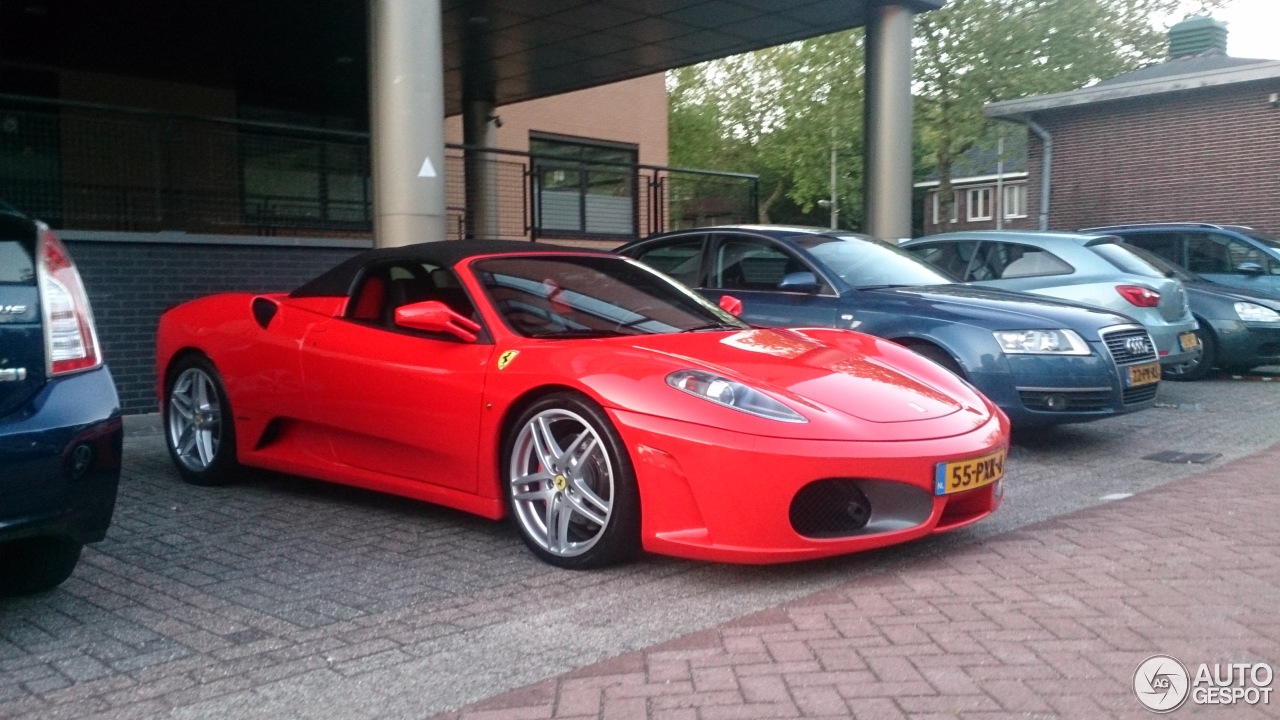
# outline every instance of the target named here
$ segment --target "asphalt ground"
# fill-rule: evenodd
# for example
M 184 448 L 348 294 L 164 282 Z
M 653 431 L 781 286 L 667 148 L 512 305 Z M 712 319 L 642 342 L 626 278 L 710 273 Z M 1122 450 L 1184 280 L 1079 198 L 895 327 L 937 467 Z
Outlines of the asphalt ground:
M 251 472 L 229 488 L 184 485 L 169 462 L 156 416 L 127 417 L 124 475 L 113 528 L 105 541 L 89 548 L 74 576 L 57 590 L 30 598 L 0 600 L 0 718 L 402 718 L 639 717 L 684 720 L 738 717 L 1146 717 L 1127 687 L 1138 659 L 1165 651 L 1195 661 L 1280 663 L 1274 608 L 1280 604 L 1280 374 L 1162 384 L 1156 408 L 1125 417 L 1014 436 L 1002 509 L 972 528 L 890 549 L 811 563 L 746 568 L 649 557 L 624 567 L 592 572 L 561 571 L 533 559 L 510 526 L 419 503 L 289 476 Z M 1178 714 L 1230 718 L 1280 715 L 1278 698 L 1268 713 L 1255 707 L 1184 707 Z

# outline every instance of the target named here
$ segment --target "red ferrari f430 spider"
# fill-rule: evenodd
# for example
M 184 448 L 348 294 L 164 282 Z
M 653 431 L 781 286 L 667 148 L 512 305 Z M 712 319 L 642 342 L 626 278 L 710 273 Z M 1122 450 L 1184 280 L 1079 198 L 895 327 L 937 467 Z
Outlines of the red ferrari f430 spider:
M 242 465 L 285 472 L 445 505 L 496 520 L 508 516 L 533 554 L 558 567 L 586 568 L 624 561 L 642 550 L 688 558 L 747 563 L 792 562 L 880 547 L 963 526 L 988 516 L 999 505 L 1009 433 L 1007 418 L 981 394 L 937 364 L 889 341 L 847 330 L 753 328 L 661 273 L 611 253 L 510 242 L 450 241 L 365 251 L 287 294 L 219 294 L 183 304 L 162 315 L 158 333 L 158 382 L 169 451 L 182 477 L 201 486 L 233 481 Z

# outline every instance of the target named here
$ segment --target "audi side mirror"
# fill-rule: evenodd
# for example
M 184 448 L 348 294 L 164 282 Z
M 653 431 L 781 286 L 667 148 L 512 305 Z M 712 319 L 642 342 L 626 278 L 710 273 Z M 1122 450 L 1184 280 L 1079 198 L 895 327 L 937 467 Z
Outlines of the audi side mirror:
M 787 273 L 778 284 L 777 289 L 782 291 L 811 294 L 815 294 L 819 291 L 821 286 L 814 273 L 806 271 Z

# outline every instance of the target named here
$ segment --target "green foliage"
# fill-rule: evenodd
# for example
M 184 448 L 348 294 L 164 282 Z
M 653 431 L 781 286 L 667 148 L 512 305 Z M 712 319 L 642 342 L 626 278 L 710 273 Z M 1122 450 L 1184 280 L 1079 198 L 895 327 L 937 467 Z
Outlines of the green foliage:
M 842 227 L 858 227 L 861 217 L 864 55 L 862 30 L 852 30 L 688 67 L 669 73 L 671 165 L 760 174 L 761 221 L 775 220 L 770 211 L 802 216 L 826 224 L 826 210 L 814 206 L 831 195 L 830 158 L 833 143 L 837 151 L 837 191 Z M 920 178 L 936 166 L 948 186 L 951 163 L 982 135 L 986 124 L 981 107 L 988 102 L 1076 89 L 1163 59 L 1166 39 L 1164 30 L 1151 25 L 1151 17 L 1172 17 L 1174 12 L 1211 10 L 1231 0 L 951 0 L 943 8 L 917 16 L 915 47 L 915 171 Z
M 754 173 L 761 175 L 761 220 L 777 220 L 769 212 L 776 206 L 795 203 L 788 216 L 811 213 L 817 201 L 830 196 L 830 155 L 834 137 L 838 156 L 839 204 L 849 218 L 861 215 L 848 210 L 860 201 L 862 102 L 862 32 L 849 31 L 675 70 L 667 76 L 670 101 L 670 157 L 671 165 Z

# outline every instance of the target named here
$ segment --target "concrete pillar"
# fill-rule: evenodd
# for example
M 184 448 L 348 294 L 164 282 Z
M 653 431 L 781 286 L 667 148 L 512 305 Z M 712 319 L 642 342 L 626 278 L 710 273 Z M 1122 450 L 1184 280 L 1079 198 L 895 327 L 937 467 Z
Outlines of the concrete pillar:
M 894 242 L 911 237 L 912 157 L 912 61 L 913 13 L 906 6 L 890 2 L 871 6 L 866 27 L 866 55 L 864 203 L 864 231 L 878 238 Z
M 474 100 L 467 103 L 464 109 L 463 120 L 465 152 L 465 175 L 466 237 L 491 240 L 499 237 L 498 206 L 497 157 L 480 149 L 495 147 L 497 119 L 494 115 L 494 104 L 487 100 Z
M 370 0 L 370 116 L 372 173 L 374 193 L 374 247 L 388 247 L 446 239 L 444 156 L 444 97 L 441 0 Z

